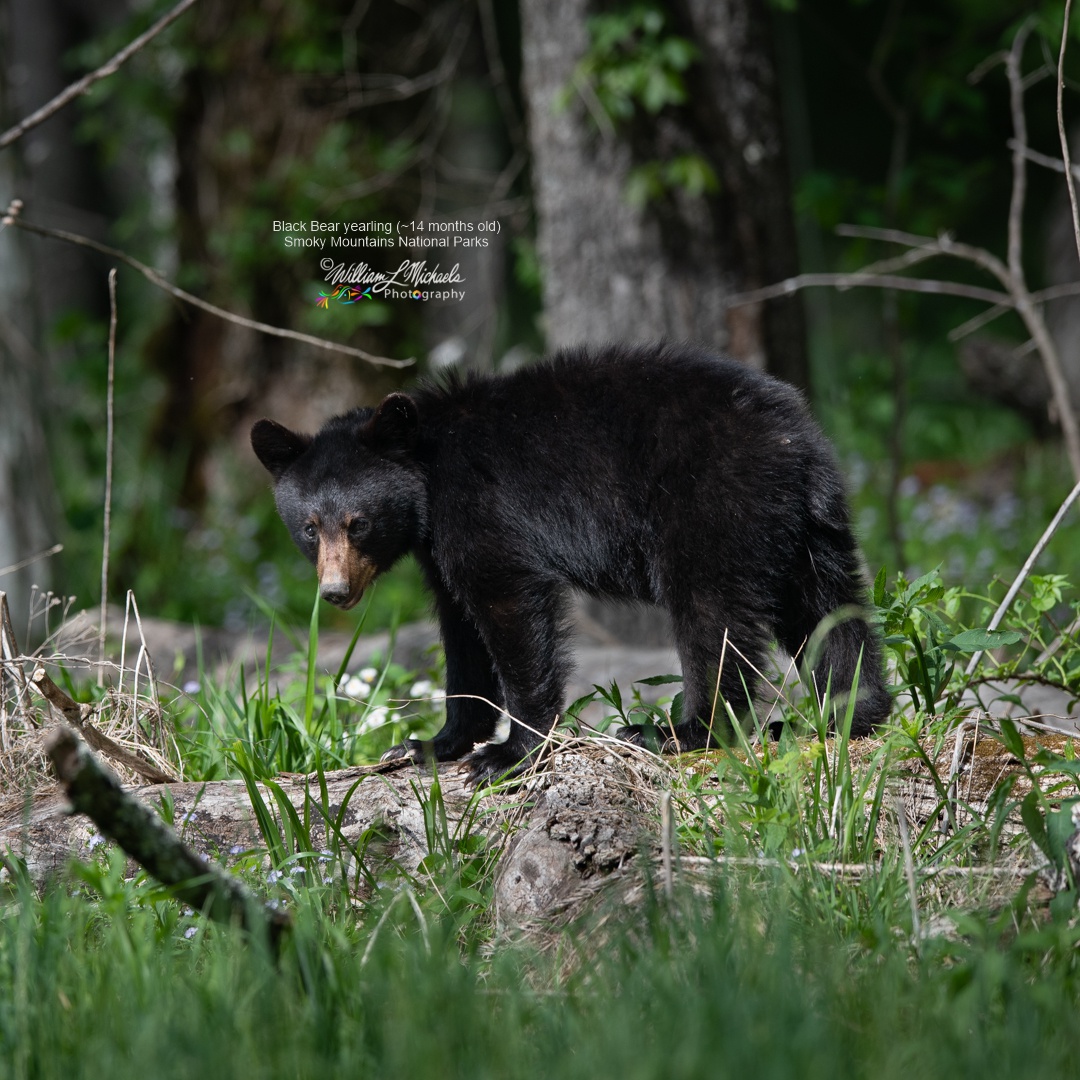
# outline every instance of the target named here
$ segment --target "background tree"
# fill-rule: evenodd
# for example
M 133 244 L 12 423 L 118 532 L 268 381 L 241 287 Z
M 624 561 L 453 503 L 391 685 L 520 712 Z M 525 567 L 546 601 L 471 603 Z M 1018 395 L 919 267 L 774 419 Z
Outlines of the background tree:
M 727 296 L 791 274 L 798 264 L 767 10 L 758 0 L 635 5 L 624 9 L 578 0 L 527 0 L 522 4 L 523 84 L 528 107 L 546 336 L 550 346 L 617 339 L 699 339 L 805 387 L 807 380 L 804 328 L 798 299 L 770 308 L 727 308 Z
M 1012 558 L 1063 482 L 1058 447 L 1032 440 L 1055 426 L 972 393 L 947 334 L 979 312 L 969 301 L 898 298 L 883 315 L 880 293 L 808 296 L 809 335 L 797 300 L 734 308 L 731 296 L 804 270 L 847 269 L 874 256 L 866 240 L 836 237 L 840 221 L 956 236 L 1000 251 L 1007 211 L 1009 114 L 1005 80 L 992 70 L 975 84 L 967 76 L 1011 41 L 1021 14 L 1009 0 L 894 0 L 881 6 L 842 0 L 774 7 L 760 0 L 634 2 L 433 0 L 389 4 L 200 0 L 181 20 L 47 126 L 0 152 L 29 219 L 103 239 L 158 267 L 196 295 L 262 321 L 321 334 L 381 356 L 416 357 L 419 373 L 450 361 L 505 367 L 568 341 L 660 336 L 700 338 L 807 387 L 846 461 L 871 562 L 895 558 L 882 491 L 907 527 L 902 561 L 914 570 L 947 559 L 950 574 Z M 345 402 L 366 402 L 412 377 L 242 330 L 165 299 L 134 274 L 121 270 L 113 588 L 133 587 L 152 611 L 243 625 L 255 609 L 244 588 L 301 618 L 311 602 L 309 575 L 287 547 L 245 443 L 250 419 L 267 412 L 308 427 Z M 32 351 L 4 392 L 20 402 L 4 420 L 5 476 L 37 479 L 5 505 L 6 536 L 36 519 L 42 544 L 65 542 L 53 577 L 88 604 L 96 597 L 101 540 L 106 259 L 6 230 L 7 303 Z M 317 258 L 274 241 L 272 221 L 314 217 L 324 221 L 497 220 L 501 230 L 489 248 L 461 254 L 469 295 L 462 306 L 379 302 L 320 310 Z M 5 106 L 13 119 L 112 54 L 172 5 L 7 1 L 4 11 Z M 1061 177 L 1032 165 L 1025 251 L 1033 288 L 1043 277 L 1040 238 Z M 1054 152 L 1052 80 L 1038 81 L 1035 44 L 1028 53 L 1031 148 Z M 1017 320 L 999 319 L 984 337 L 1012 371 L 1025 338 Z M 384 619 L 401 600 L 409 616 L 423 609 L 408 570 L 378 590 Z M 1061 3 L 1045 0 L 1038 31 L 1054 42 Z M 0 568 L 40 549 L 23 536 Z

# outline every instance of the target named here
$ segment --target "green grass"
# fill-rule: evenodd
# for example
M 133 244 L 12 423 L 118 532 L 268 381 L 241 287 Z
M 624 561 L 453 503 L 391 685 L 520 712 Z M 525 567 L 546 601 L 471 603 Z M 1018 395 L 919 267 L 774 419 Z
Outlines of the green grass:
M 167 901 L 139 898 L 132 885 L 101 900 L 56 889 L 40 901 L 25 894 L 6 905 L 0 927 L 0 1043 L 5 1049 L 2 1073 L 16 1077 L 195 1076 L 728 1077 L 1072 1076 L 1080 1046 L 1077 930 L 1061 922 L 1017 934 L 1002 920 L 967 918 L 961 941 L 935 940 L 918 953 L 897 933 L 869 948 L 815 902 L 813 919 L 801 886 L 782 875 L 751 876 L 715 875 L 709 902 L 680 893 L 671 905 L 654 898 L 608 935 L 568 934 L 555 956 L 506 945 L 489 958 L 463 950 L 454 920 L 400 903 L 380 922 L 372 911 L 360 919 L 326 908 L 318 891 L 301 893 L 294 907 L 296 928 L 279 960 L 237 932 L 201 924 L 190 938 Z
M 963 669 L 974 647 L 992 646 L 979 671 L 1010 672 L 1077 688 L 1080 648 L 1070 637 L 1044 656 L 1078 609 L 1070 583 L 1047 575 L 1033 580 L 993 640 L 983 630 L 996 597 L 946 588 L 934 574 L 876 586 L 884 632 L 901 681 L 897 721 L 869 751 L 853 748 L 844 735 L 849 709 L 794 699 L 781 741 L 692 757 L 666 774 L 676 814 L 678 862 L 673 898 L 649 872 L 644 901 L 630 908 L 591 910 L 571 929 L 516 943 L 496 934 L 492 904 L 495 861 L 472 820 L 455 829 L 446 821 L 436 787 L 425 808 L 431 854 L 417 877 L 365 867 L 363 900 L 356 900 L 335 865 L 341 844 L 316 854 L 305 821 L 274 796 L 257 804 L 272 875 L 256 851 L 235 866 L 257 891 L 288 907 L 295 924 L 276 957 L 258 938 L 208 922 L 141 876 L 125 881 L 124 860 L 102 848 L 41 896 L 11 867 L 0 920 L 0 1076 L 511 1077 L 1011 1077 L 1072 1075 L 1080 1048 L 1080 937 L 1074 888 L 1049 903 L 1032 901 L 1034 876 L 999 881 L 981 871 L 1020 853 L 1030 862 L 1039 849 L 1061 868 L 1080 772 L 1074 753 L 1032 749 L 1006 724 L 1000 736 L 1028 769 L 1045 771 L 1038 789 L 1021 799 L 1008 782 L 959 829 L 943 836 L 933 820 L 901 844 L 888 780 L 898 762 L 918 757 L 944 799 L 948 778 L 933 769 L 934 747 L 944 745 L 968 682 Z M 414 676 L 386 664 L 364 681 L 362 700 L 341 692 L 346 669 L 321 675 L 314 669 L 317 617 L 312 613 L 291 680 L 262 672 L 252 685 L 205 686 L 179 723 L 188 775 L 267 779 L 282 770 L 318 771 L 374 757 L 404 727 L 432 730 L 440 718 L 431 706 L 359 733 L 374 708 L 398 708 Z M 617 716 L 663 713 L 612 687 L 596 695 Z M 1024 822 L 1018 836 L 1001 832 L 1008 813 Z M 289 873 L 298 864 L 321 873 Z

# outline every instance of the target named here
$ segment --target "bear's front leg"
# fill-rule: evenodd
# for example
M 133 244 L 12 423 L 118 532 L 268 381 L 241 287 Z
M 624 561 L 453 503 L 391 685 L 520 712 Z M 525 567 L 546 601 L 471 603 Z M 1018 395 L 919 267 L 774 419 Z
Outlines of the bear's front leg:
M 480 602 L 473 608 L 476 624 L 492 658 L 503 690 L 504 707 L 509 716 L 509 734 L 504 741 L 481 746 L 468 759 L 470 783 L 479 786 L 519 772 L 534 758 L 563 707 L 568 664 L 563 625 L 564 601 L 556 585 L 534 581 L 519 581 L 514 594 Z
M 388 750 L 381 760 L 388 761 L 408 756 L 418 763 L 432 757 L 438 761 L 458 760 L 470 752 L 477 743 L 483 742 L 493 735 L 501 713 L 502 689 L 491 657 L 473 621 L 439 584 L 433 588 L 446 660 L 446 723 L 429 744 L 410 738 Z

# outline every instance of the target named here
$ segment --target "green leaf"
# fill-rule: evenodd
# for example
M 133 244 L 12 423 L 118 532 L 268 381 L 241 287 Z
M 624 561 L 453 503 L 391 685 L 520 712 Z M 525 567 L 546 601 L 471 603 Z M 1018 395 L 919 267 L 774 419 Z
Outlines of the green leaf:
M 887 575 L 886 568 L 884 564 L 879 570 L 875 578 L 873 588 L 873 602 L 878 607 L 885 607 L 885 595 Z
M 635 680 L 636 684 L 651 686 L 665 685 L 679 683 L 683 681 L 682 675 L 667 674 L 669 675 L 659 675 L 641 679 Z
M 1021 640 L 1021 634 L 1016 631 L 993 631 L 975 628 L 964 631 L 941 643 L 943 647 L 952 651 L 970 653 L 996 648 L 1001 646 L 1014 644 Z
M 1014 757 L 1021 761 L 1026 761 L 1026 754 L 1023 740 L 1015 724 L 1007 718 L 1002 718 L 999 722 L 1000 729 L 999 734 L 1000 740 Z
M 1033 841 L 1053 863 L 1054 857 L 1043 816 L 1039 807 L 1040 799 L 1040 793 L 1033 789 L 1024 799 L 1021 804 L 1021 819 Z
M 670 717 L 672 724 L 676 726 L 682 722 L 684 694 L 681 690 L 674 696 L 670 709 Z

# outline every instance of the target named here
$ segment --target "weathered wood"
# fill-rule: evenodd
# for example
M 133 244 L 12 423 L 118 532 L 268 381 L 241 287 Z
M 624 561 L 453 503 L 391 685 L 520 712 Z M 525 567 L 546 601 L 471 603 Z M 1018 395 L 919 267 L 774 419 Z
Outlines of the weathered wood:
M 421 863 L 430 852 L 430 811 L 437 798 L 445 813 L 445 835 L 435 837 L 437 849 L 469 833 L 483 835 L 498 855 L 495 908 L 500 927 L 533 925 L 572 913 L 599 891 L 630 895 L 642 883 L 645 857 L 650 873 L 661 875 L 660 807 L 663 792 L 679 785 L 676 768 L 711 769 L 710 755 L 664 763 L 634 748 L 593 737 L 560 741 L 545 769 L 507 792 L 475 792 L 466 786 L 463 767 L 445 763 L 434 770 L 406 762 L 348 769 L 317 776 L 281 775 L 273 782 L 277 790 L 310 826 L 312 851 L 333 850 L 342 855 L 341 871 L 353 888 L 362 893 L 373 876 L 422 874 Z M 1018 800 L 1031 786 L 1026 771 L 1001 743 L 971 723 L 938 744 L 920 744 L 934 766 L 935 778 L 917 753 L 889 763 L 891 781 L 914 832 L 933 819 L 943 831 L 970 823 L 973 815 L 985 813 L 994 790 L 1005 777 L 1016 776 L 1012 797 Z M 266 846 L 242 780 L 135 787 L 130 793 L 147 808 L 171 798 L 177 831 L 194 851 L 216 861 Z M 39 791 L 28 799 L 10 798 L 0 805 L 0 847 L 25 860 L 31 878 L 38 883 L 61 871 L 71 855 L 86 858 L 101 839 L 87 819 L 70 815 L 62 792 Z M 862 770 L 882 745 L 871 739 L 851 744 L 853 769 Z M 1066 737 L 1047 733 L 1023 738 L 1029 757 L 1039 745 L 1061 753 Z M 273 787 L 259 785 L 261 800 L 277 813 Z M 1022 829 L 1014 812 L 1007 831 L 1017 833 Z M 942 789 L 951 795 L 950 813 L 943 810 Z
M 607 752 L 597 739 L 571 740 L 554 752 L 548 768 L 505 792 L 476 792 L 465 785 L 466 770 L 459 764 L 442 764 L 437 770 L 404 762 L 342 770 L 318 776 L 282 775 L 273 784 L 310 826 L 312 851 L 332 849 L 342 853 L 342 869 L 351 884 L 362 892 L 366 874 L 401 873 L 414 876 L 430 851 L 428 810 L 438 798 L 445 812 L 446 834 L 438 844 L 478 832 L 500 851 L 496 896 L 499 921 L 508 926 L 542 915 L 626 864 L 655 836 L 655 813 L 663 768 L 639 751 Z M 243 781 L 229 780 L 200 784 L 188 783 L 131 788 L 130 793 L 145 809 L 159 805 L 167 793 L 180 836 L 195 853 L 212 861 L 266 846 Z M 32 881 L 41 882 L 60 873 L 71 856 L 86 858 L 102 840 L 89 819 L 71 815 L 63 793 L 40 791 L 28 800 L 11 799 L 0 805 L 0 847 L 24 861 Z M 270 786 L 259 785 L 260 797 L 271 810 L 278 806 Z
M 86 815 L 96 826 L 161 883 L 172 888 L 177 898 L 217 921 L 238 924 L 250 930 L 268 931 L 273 941 L 292 923 L 286 912 L 261 905 L 238 878 L 186 846 L 154 810 L 124 791 L 118 779 L 96 760 L 85 744 L 69 728 L 58 724 L 49 734 L 44 748 L 75 812 Z

